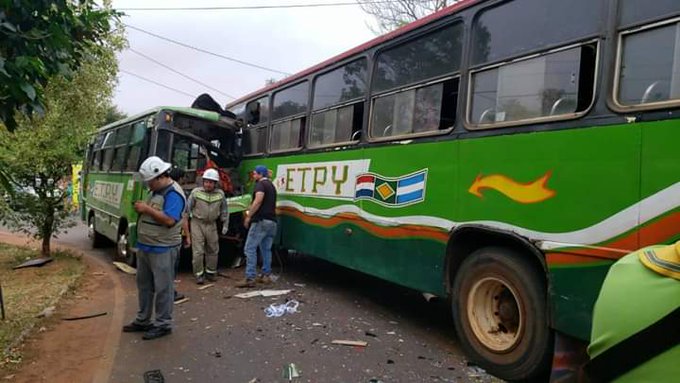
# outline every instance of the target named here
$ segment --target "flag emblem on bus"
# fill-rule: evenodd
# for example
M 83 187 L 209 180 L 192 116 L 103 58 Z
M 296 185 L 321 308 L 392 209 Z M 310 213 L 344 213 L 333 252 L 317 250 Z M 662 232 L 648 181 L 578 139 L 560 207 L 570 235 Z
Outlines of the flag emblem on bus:
M 355 200 L 370 200 L 388 207 L 397 207 L 409 205 L 423 201 L 425 196 L 425 189 L 427 178 L 427 168 L 414 173 L 398 177 L 387 177 L 374 173 L 367 173 L 359 174 L 356 178 Z

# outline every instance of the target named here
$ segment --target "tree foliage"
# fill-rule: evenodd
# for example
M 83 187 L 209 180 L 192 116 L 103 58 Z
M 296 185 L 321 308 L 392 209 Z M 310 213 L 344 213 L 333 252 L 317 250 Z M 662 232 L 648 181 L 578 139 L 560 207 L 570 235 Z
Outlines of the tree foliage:
M 82 161 L 83 149 L 95 131 L 104 121 L 111 104 L 118 69 L 115 53 L 124 47 L 125 41 L 120 28 L 95 43 L 87 44 L 79 67 L 70 77 L 61 74 L 51 77 L 44 88 L 45 113 L 41 116 L 18 116 L 16 129 L 12 132 L 0 125 L 0 165 L 11 178 L 14 185 L 15 194 L 11 202 L 12 211 L 4 217 L 4 221 L 10 224 L 14 229 L 31 235 L 43 241 L 42 254 L 48 257 L 50 252 L 50 239 L 68 226 L 68 214 L 64 206 L 66 190 L 58 187 L 58 182 L 69 178 L 72 164 Z
M 49 79 L 55 76 L 70 77 L 87 58 L 92 44 L 105 46 L 111 23 L 120 15 L 109 7 L 99 8 L 93 0 L 0 0 L 0 121 L 12 132 L 16 126 L 16 111 L 21 112 L 25 115 L 30 115 L 34 112 L 43 113 L 45 104 L 45 87 Z
M 442 9 L 447 6 L 453 4 L 457 0 L 397 0 L 390 2 L 376 2 L 372 0 L 357 0 L 363 11 L 371 15 L 375 18 L 376 24 L 369 26 L 374 33 L 379 34 L 386 33 L 425 16 Z
M 109 105 L 107 109 L 104 121 L 102 125 L 107 125 L 114 122 L 124 119 L 128 117 L 128 115 L 122 111 L 118 109 L 118 107 L 114 105 Z

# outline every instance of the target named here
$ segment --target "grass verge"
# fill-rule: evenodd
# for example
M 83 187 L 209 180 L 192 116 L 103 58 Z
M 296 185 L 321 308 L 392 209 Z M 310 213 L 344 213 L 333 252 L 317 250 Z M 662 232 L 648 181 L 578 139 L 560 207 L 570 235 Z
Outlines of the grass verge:
M 4 321 L 0 320 L 0 370 L 11 371 L 21 362 L 22 358 L 18 344 L 22 338 L 44 319 L 36 318 L 44 309 L 56 305 L 58 301 L 65 293 L 74 288 L 85 270 L 85 266 L 79 258 L 67 252 L 58 251 L 53 253 L 54 261 L 42 267 L 13 270 L 13 267 L 27 260 L 40 257 L 39 251 L 25 247 L 19 247 L 0 243 L 0 281 L 2 288 L 6 317 Z

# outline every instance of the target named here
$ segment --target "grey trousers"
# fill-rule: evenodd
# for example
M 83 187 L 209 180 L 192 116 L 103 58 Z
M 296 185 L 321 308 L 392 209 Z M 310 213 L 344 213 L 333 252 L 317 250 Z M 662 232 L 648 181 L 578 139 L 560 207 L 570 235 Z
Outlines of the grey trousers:
M 172 317 L 174 294 L 174 269 L 175 261 L 178 255 L 179 247 L 174 247 L 163 253 L 148 253 L 140 251 L 137 254 L 137 271 L 136 278 L 138 293 L 139 310 L 135 319 L 135 323 L 142 325 L 147 325 L 152 323 L 151 318 L 155 306 L 155 319 L 152 324 L 157 327 L 168 328 L 172 327 Z
M 219 248 L 219 239 L 216 222 L 207 222 L 192 218 L 191 223 L 192 251 L 193 272 L 195 276 L 201 276 L 205 273 L 215 275 L 217 271 L 218 256 Z

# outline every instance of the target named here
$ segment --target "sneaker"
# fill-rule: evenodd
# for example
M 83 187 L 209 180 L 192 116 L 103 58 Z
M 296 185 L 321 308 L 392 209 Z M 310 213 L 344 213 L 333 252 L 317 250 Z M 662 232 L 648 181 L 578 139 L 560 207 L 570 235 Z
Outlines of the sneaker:
M 260 277 L 258 282 L 263 284 L 265 285 L 269 285 L 273 283 L 274 282 L 271 277 L 270 275 L 264 275 Z
M 210 282 L 214 282 L 216 281 L 216 277 L 214 273 L 206 273 L 206 279 Z
M 203 285 L 205 281 L 203 275 L 201 275 L 196 277 L 196 283 L 199 285 Z
M 144 332 L 149 331 L 152 327 L 153 326 L 149 324 L 145 325 L 142 325 L 135 322 L 131 323 L 123 326 L 122 329 L 123 332 Z
M 248 288 L 255 287 L 255 283 L 256 284 L 254 279 L 249 279 L 247 278 L 240 281 L 235 284 L 235 287 L 244 288 Z
M 161 327 L 154 327 L 156 326 L 152 327 L 147 331 L 146 331 L 142 337 L 143 340 L 151 340 L 162 337 L 168 335 L 172 333 L 172 329 L 171 328 Z

